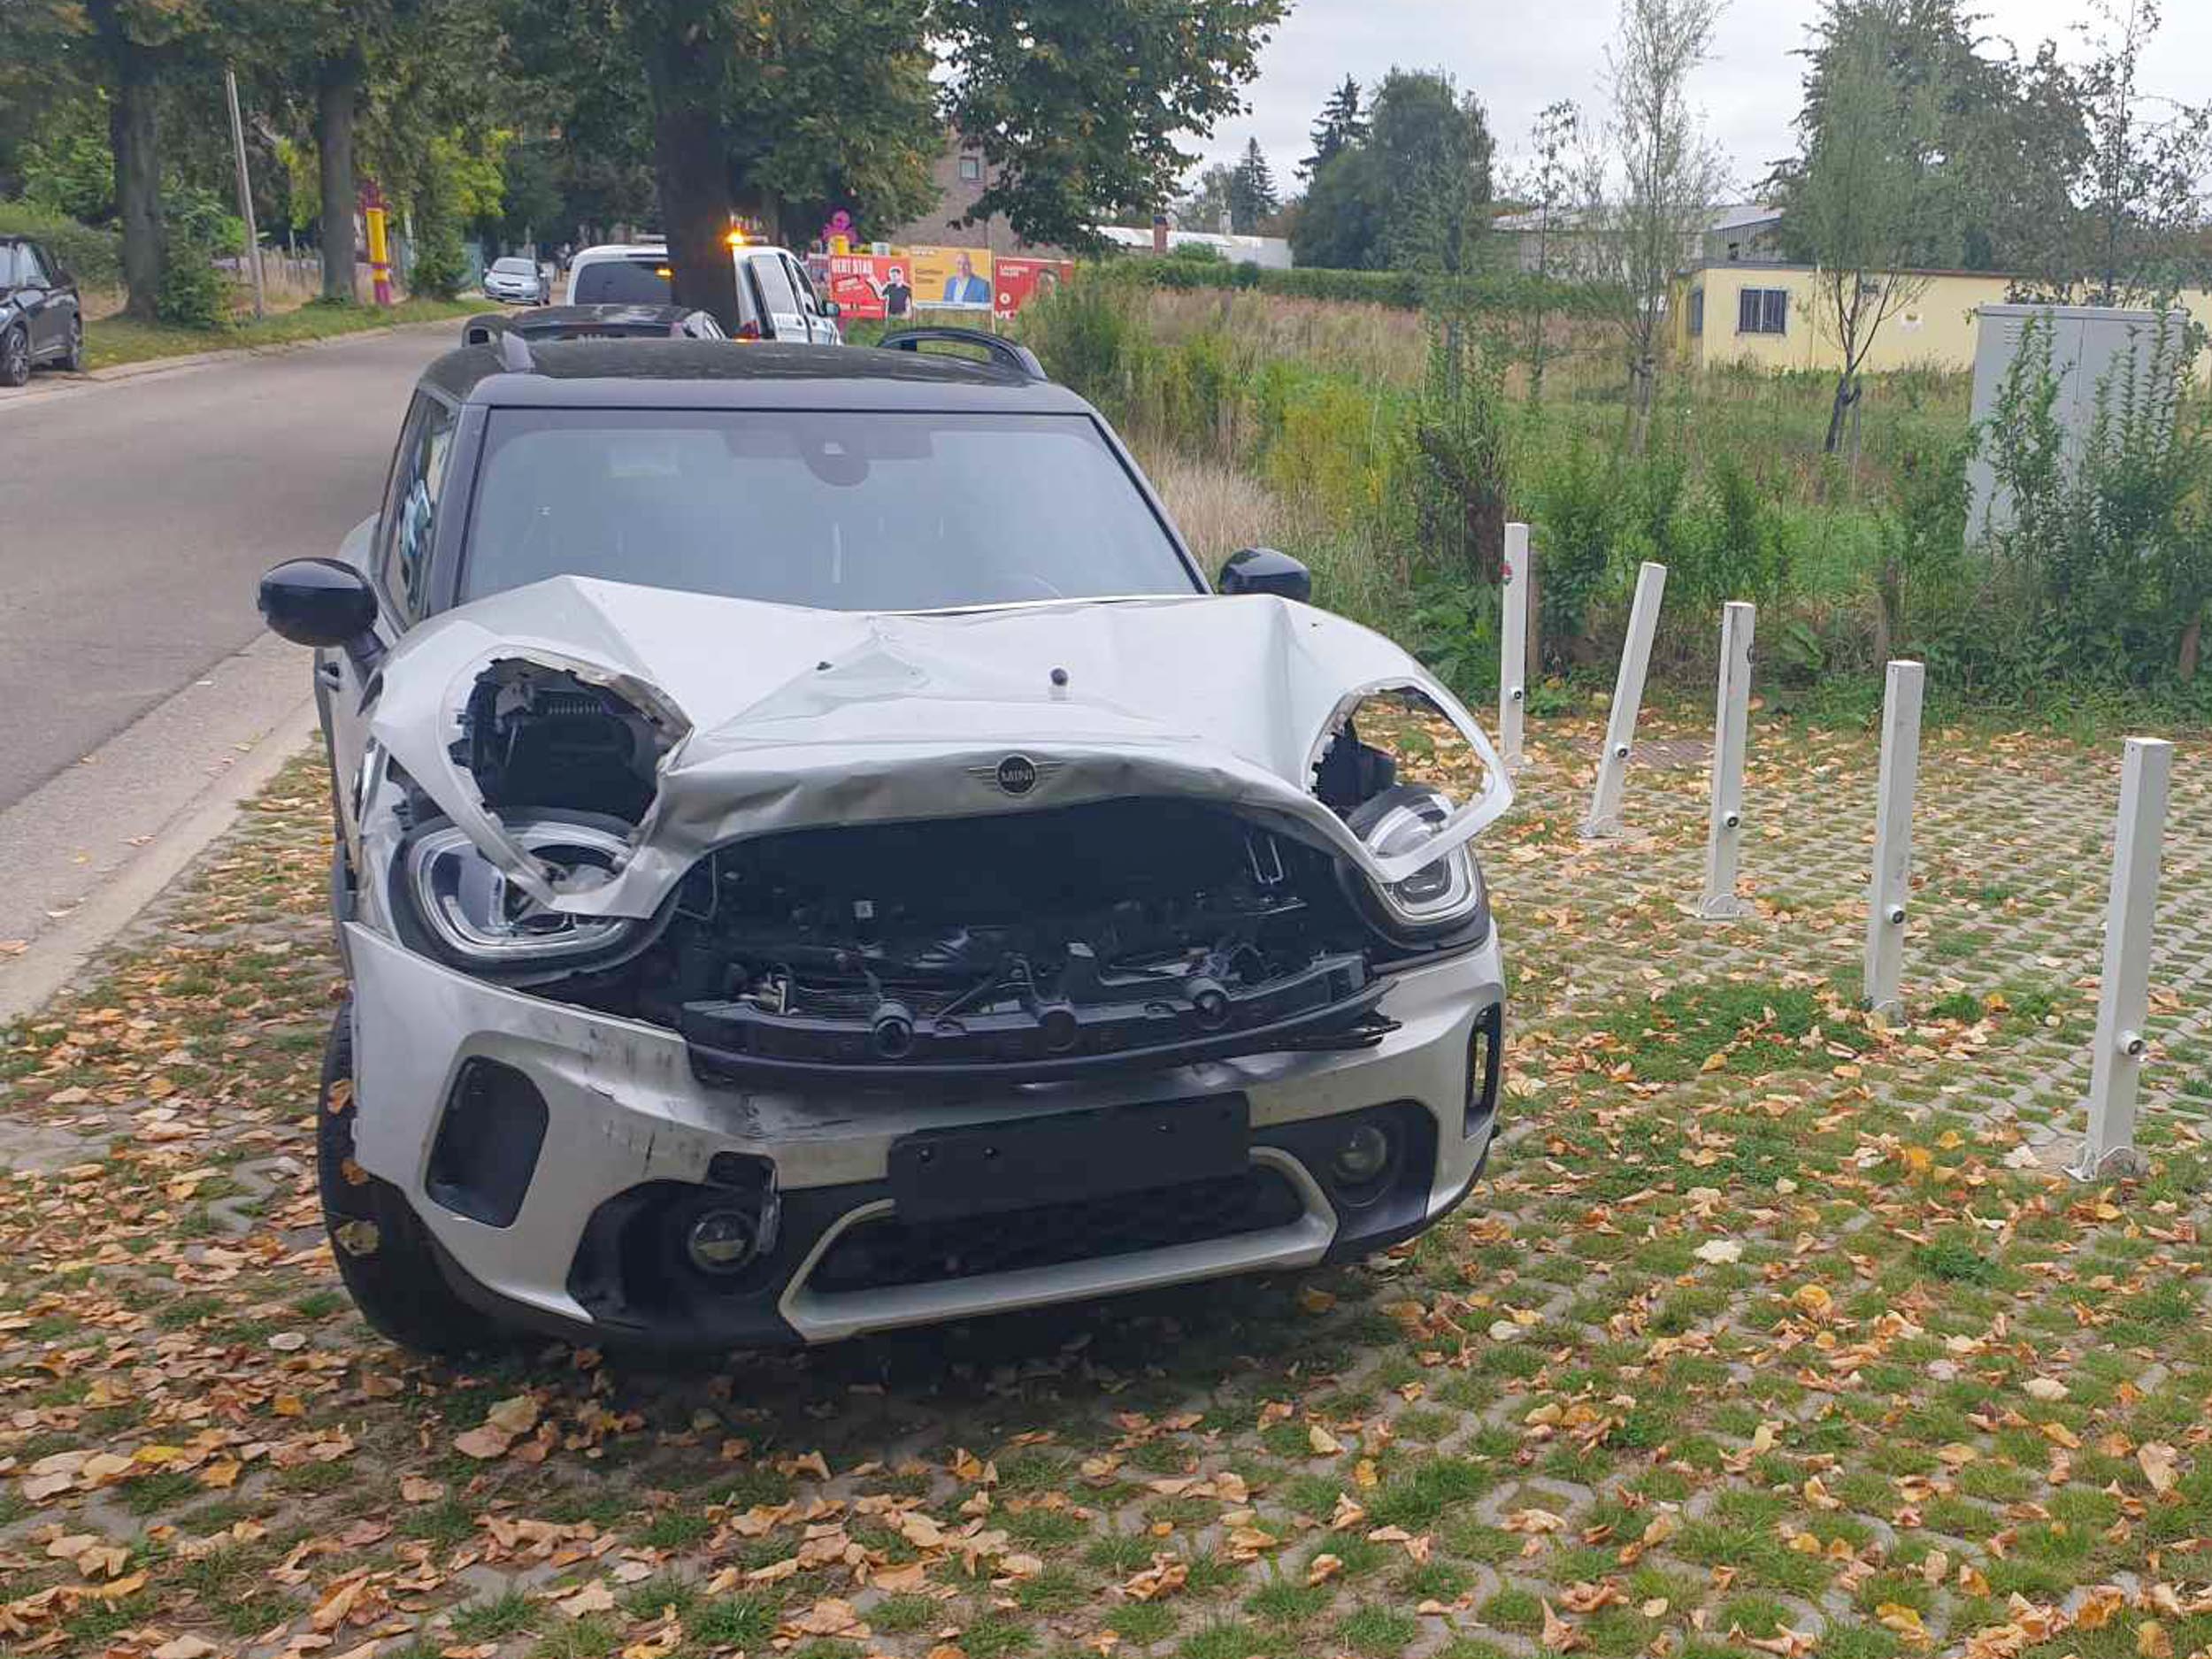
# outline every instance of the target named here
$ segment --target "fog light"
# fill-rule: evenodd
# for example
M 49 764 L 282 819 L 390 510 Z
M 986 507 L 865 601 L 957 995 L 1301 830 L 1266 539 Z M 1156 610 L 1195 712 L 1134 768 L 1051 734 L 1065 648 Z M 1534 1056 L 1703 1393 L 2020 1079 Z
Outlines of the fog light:
M 1394 1145 L 1388 1133 L 1373 1124 L 1363 1124 L 1352 1129 L 1337 1148 L 1332 1159 L 1332 1169 L 1338 1180 L 1348 1187 L 1363 1187 L 1377 1179 L 1389 1168 Z
M 740 1271 L 751 1261 L 758 1247 L 758 1232 L 754 1217 L 742 1210 L 717 1208 L 702 1212 L 692 1223 L 686 1236 L 686 1251 L 693 1265 L 707 1274 L 726 1275 Z

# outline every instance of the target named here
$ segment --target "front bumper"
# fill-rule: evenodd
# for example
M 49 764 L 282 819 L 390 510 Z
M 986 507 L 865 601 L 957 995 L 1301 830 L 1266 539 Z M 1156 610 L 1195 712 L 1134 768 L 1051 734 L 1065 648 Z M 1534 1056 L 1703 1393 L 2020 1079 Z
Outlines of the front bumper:
M 488 985 L 407 950 L 356 922 L 343 928 L 353 989 L 357 1160 L 399 1189 L 429 1230 L 457 1291 L 509 1319 L 589 1339 L 693 1348 L 826 1341 L 877 1331 L 1363 1254 L 1418 1232 L 1460 1202 L 1483 1163 L 1494 1132 L 1502 974 L 1497 943 L 1392 975 L 1380 1010 L 1398 1025 L 1363 1050 L 1248 1056 L 1147 1072 L 947 1091 L 915 1087 L 803 1091 L 703 1082 L 680 1033 Z M 893 1195 L 895 1148 L 910 1138 L 970 1126 L 1055 1125 L 1075 1114 L 1241 1102 L 1247 1164 L 1200 1182 L 1167 1167 L 1159 1185 L 972 1216 L 902 1216 Z M 741 1275 L 710 1282 L 664 1255 L 672 1219 L 766 1173 L 777 1216 L 773 1244 Z M 526 1079 L 541 1102 L 534 1148 L 476 1133 L 501 1194 L 455 1177 L 455 1122 L 488 1071 Z M 1401 1157 L 1386 1191 L 1350 1194 L 1329 1174 L 1328 1154 L 1354 1113 L 1387 1128 Z

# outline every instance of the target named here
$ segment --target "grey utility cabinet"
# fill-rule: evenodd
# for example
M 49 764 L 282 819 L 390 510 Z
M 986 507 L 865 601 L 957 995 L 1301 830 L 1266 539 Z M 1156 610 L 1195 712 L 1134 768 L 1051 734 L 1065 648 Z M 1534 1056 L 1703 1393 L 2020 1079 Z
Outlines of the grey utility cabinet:
M 1978 426 L 1993 414 L 2007 373 L 2018 352 L 2028 321 L 2034 318 L 2048 319 L 2052 334 L 2051 367 L 2060 384 L 2054 415 L 2068 439 L 2070 455 L 2078 456 L 2088 438 L 2100 387 L 2118 365 L 2125 374 L 2128 359 L 2133 359 L 2139 373 L 2147 370 L 2160 318 L 2153 310 L 2045 304 L 1987 304 L 1978 307 L 1971 416 Z M 2012 517 L 2008 494 L 1998 486 L 1983 442 L 1969 465 L 1970 536 L 2008 526 Z M 2186 326 L 2186 315 L 2175 314 L 2171 326 L 2177 329 Z

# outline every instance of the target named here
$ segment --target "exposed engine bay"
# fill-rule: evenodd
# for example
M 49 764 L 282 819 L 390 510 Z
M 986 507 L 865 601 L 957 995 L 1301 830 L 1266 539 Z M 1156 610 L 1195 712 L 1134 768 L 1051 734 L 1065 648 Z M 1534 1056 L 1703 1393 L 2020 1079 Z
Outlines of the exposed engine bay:
M 1122 799 L 1026 814 L 803 831 L 743 842 L 710 853 L 682 883 L 655 943 L 618 969 L 546 987 L 549 994 L 680 1029 L 703 1071 L 752 1080 L 827 1076 L 925 1079 L 937 1073 L 1041 1079 L 1112 1062 L 1141 1066 L 1170 1046 L 1184 1059 L 1299 1047 L 1364 1045 L 1390 1027 L 1375 1012 L 1382 991 L 1363 949 L 1372 941 L 1337 885 L 1328 856 L 1201 803 Z

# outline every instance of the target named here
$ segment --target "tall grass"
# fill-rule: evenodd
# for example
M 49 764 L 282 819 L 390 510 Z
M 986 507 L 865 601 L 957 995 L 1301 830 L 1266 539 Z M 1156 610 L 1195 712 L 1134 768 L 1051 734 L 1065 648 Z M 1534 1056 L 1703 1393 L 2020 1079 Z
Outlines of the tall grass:
M 1019 329 L 1055 374 L 1102 408 L 1137 447 L 1194 548 L 1211 567 L 1239 546 L 1275 544 L 1310 564 L 1320 603 L 1392 634 L 1473 696 L 1494 685 L 1495 545 L 1506 517 L 1532 523 L 1547 665 L 1567 673 L 1609 658 L 1640 560 L 1664 562 L 1671 572 L 1655 666 L 1687 679 L 1708 675 L 1719 605 L 1736 597 L 1760 603 L 1763 683 L 1816 692 L 1902 649 L 1974 664 L 1972 683 L 2025 701 L 2044 694 L 2032 661 L 1993 666 L 2019 654 L 2001 622 L 2021 596 L 1985 552 L 1967 548 L 1951 501 L 1970 435 L 1967 376 L 1916 369 L 1869 378 L 1863 428 L 1846 455 L 1823 453 L 1832 384 L 1824 376 L 1732 369 L 1671 377 L 1644 456 L 1624 452 L 1620 368 L 1601 330 L 1571 316 L 1555 324 L 1541 402 L 1531 401 L 1517 353 L 1526 343 L 1519 318 L 1461 312 L 1444 322 L 1387 306 L 1231 289 L 1160 290 L 1106 274 L 1089 275 L 1025 311 Z M 2205 483 L 2169 457 L 2148 487 L 2106 491 L 2113 502 L 2175 498 L 2151 557 L 2159 593 L 2200 614 L 2212 585 Z M 2200 630 L 2177 616 L 2158 641 L 2168 666 L 2194 661 Z

